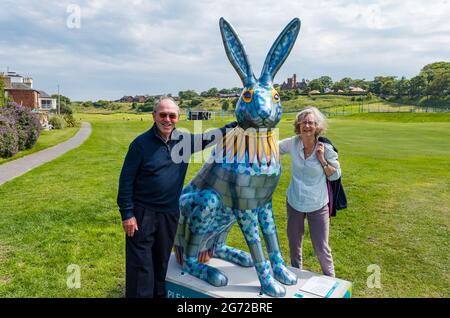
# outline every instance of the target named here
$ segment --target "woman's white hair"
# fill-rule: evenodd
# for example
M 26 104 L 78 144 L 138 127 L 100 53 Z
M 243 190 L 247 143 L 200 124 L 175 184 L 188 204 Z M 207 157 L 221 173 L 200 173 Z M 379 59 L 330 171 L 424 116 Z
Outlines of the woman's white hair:
M 314 115 L 316 128 L 316 134 L 315 132 L 316 137 L 325 133 L 327 128 L 327 120 L 325 116 L 317 108 L 312 106 L 308 106 L 303 110 L 298 113 L 294 122 L 294 128 L 295 132 L 297 135 L 301 135 L 300 125 L 302 121 L 307 115 L 312 114 Z

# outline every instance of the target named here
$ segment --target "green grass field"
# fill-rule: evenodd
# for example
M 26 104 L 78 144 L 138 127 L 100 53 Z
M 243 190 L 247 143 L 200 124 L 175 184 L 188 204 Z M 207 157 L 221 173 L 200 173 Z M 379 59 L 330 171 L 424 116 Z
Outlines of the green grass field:
M 368 114 L 362 117 L 337 118 L 330 120 L 328 136 L 338 146 L 343 173 L 343 181 L 350 207 L 331 220 L 330 241 L 338 278 L 353 281 L 353 297 L 450 297 L 449 249 L 450 203 L 448 195 L 450 188 L 448 161 L 450 154 L 450 120 L 447 114 L 415 114 L 422 122 L 405 119 L 402 114 L 383 120 Z M 93 128 L 91 136 L 82 146 L 0 187 L 0 297 L 122 297 L 124 293 L 124 236 L 116 203 L 118 177 L 128 145 L 136 136 L 151 126 L 150 116 L 125 114 L 99 115 L 76 114 L 76 118 L 91 121 Z M 290 176 L 290 157 L 282 157 L 283 173 L 273 201 L 280 242 L 286 261 L 289 254 L 286 234 L 285 195 Z M 304 269 L 321 272 L 307 232 L 304 247 Z M 73 263 L 81 267 L 81 289 L 69 289 L 66 284 L 68 276 L 67 267 Z M 381 289 L 367 287 L 368 267 L 371 263 L 381 267 Z M 281 138 L 291 137 L 294 114 L 287 114 L 279 125 Z M 236 225 L 229 237 L 229 244 L 246 249 L 243 237 Z M 186 183 L 200 169 L 200 164 L 190 164 Z M 224 121 L 206 123 L 204 127 L 221 126 Z M 181 121 L 179 126 L 192 128 L 192 122 Z

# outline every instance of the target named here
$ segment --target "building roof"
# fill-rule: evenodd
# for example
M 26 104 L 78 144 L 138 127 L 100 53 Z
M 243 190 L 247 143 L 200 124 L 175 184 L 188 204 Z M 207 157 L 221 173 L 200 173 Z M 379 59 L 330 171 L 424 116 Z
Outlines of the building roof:
M 353 92 L 365 92 L 365 90 L 359 87 L 350 87 L 350 91 Z
M 29 85 L 22 83 L 18 83 L 12 82 L 11 85 L 10 89 L 18 89 L 33 90 Z
M 22 83 L 11 83 L 11 87 L 4 87 L 5 91 L 10 90 L 25 90 L 34 91 L 38 93 L 39 93 L 39 91 L 35 89 L 31 88 L 27 85 Z
M 53 98 L 44 91 L 38 90 L 40 91 L 38 91 L 40 95 L 39 97 L 42 98 Z

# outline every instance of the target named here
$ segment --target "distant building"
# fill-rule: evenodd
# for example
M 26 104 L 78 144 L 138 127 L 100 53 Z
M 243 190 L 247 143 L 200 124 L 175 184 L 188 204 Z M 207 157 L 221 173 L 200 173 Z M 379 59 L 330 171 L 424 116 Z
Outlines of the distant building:
M 312 90 L 308 93 L 311 95 L 316 95 L 322 93 L 318 90 Z
M 38 96 L 39 104 L 39 108 L 43 109 L 44 110 L 53 110 L 57 109 L 57 102 L 56 98 L 53 98 L 43 91 L 39 91 L 39 98 Z
M 40 94 L 38 90 L 33 89 L 33 83 L 32 78 L 28 77 L 24 77 L 20 75 L 15 72 L 7 72 L 6 74 L 2 73 L 0 75 L 4 83 L 4 87 L 5 95 L 11 99 L 18 104 L 24 105 L 33 109 L 37 109 L 40 108 L 39 101 L 39 94 Z
M 310 80 L 306 79 L 303 78 L 301 82 L 297 82 L 297 88 L 301 89 L 302 90 L 307 90 L 308 86 L 309 86 Z
M 349 88 L 349 92 L 355 94 L 365 94 L 367 91 L 359 87 L 355 87 L 351 86 Z
M 45 92 L 41 90 L 37 90 L 33 88 L 33 79 L 30 77 L 24 77 L 14 72 L 9 72 L 5 73 L 0 73 L 0 80 L 3 80 L 5 95 L 14 101 L 16 103 L 31 108 L 34 113 L 38 114 L 41 125 L 48 121 L 48 112 L 57 108 L 57 103 L 56 98 L 53 98 Z
M 285 80 L 281 86 L 282 89 L 284 90 L 288 90 L 297 88 L 296 75 L 297 74 L 293 74 L 293 77 L 287 79 L 287 83 Z
M 132 101 L 140 103 L 145 103 L 146 99 L 146 96 L 142 96 L 143 95 L 139 96 L 135 96 L 134 100 Z
M 134 100 L 133 96 L 123 96 L 122 98 L 117 101 L 122 102 L 127 102 L 132 103 Z

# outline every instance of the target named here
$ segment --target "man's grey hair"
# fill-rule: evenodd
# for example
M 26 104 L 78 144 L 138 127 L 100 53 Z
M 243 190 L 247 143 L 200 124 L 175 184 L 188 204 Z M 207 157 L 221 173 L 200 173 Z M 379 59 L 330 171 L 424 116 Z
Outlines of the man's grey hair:
M 294 122 L 294 129 L 296 134 L 299 135 L 301 134 L 300 125 L 301 121 L 309 114 L 313 114 L 315 118 L 316 132 L 316 137 L 324 134 L 327 128 L 327 120 L 325 116 L 315 107 L 311 106 L 307 106 L 306 108 L 298 113 Z
M 177 106 L 177 110 L 178 114 L 180 111 L 179 107 L 177 103 L 171 96 L 163 95 L 156 99 L 154 103 L 153 112 L 157 112 L 162 101 L 166 100 L 170 100 Z

